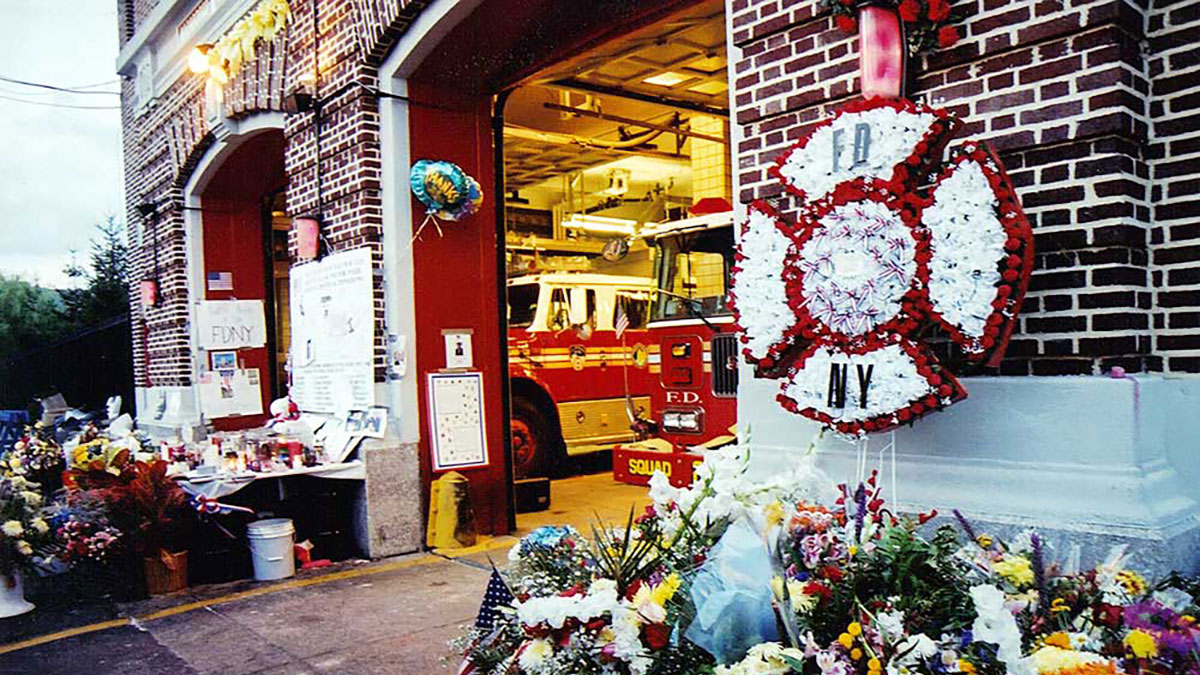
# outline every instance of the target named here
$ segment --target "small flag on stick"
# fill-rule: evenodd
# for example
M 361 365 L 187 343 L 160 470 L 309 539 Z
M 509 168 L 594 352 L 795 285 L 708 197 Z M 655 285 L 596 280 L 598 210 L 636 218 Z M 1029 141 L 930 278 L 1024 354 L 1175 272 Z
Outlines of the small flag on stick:
M 624 333 L 631 325 L 623 304 L 618 304 L 616 319 L 614 323 L 615 335 L 617 339 L 621 339 Z
M 515 598 L 497 569 L 493 564 L 492 573 L 475 624 L 476 629 L 480 632 L 489 632 L 493 630 L 498 616 L 500 607 L 510 607 Z

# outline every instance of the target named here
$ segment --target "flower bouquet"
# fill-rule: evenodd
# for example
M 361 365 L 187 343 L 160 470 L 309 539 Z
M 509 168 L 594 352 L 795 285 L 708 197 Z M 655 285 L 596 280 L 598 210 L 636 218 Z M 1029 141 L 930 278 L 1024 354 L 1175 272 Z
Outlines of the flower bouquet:
M 158 459 L 148 462 L 138 461 L 125 465 L 109 486 L 95 489 L 95 494 L 104 502 L 111 522 L 120 531 L 135 554 L 142 558 L 149 592 L 153 594 L 179 590 L 187 585 L 187 547 L 191 524 L 188 495 L 167 475 L 167 462 Z
M 55 442 L 52 432 L 39 421 L 33 426 L 27 427 L 25 435 L 15 443 L 11 451 L 6 454 L 0 467 L 5 475 L 19 475 L 39 486 L 39 490 L 43 496 L 51 495 L 62 487 L 63 480 L 62 475 L 65 468 L 65 460 L 62 448 Z
M 480 673 L 750 674 L 859 675 L 953 674 L 1003 675 L 1200 674 L 1200 631 L 1195 622 L 1200 582 L 1175 576 L 1155 586 L 1126 566 L 1121 548 L 1094 569 L 1081 571 L 1070 553 L 1057 563 L 1037 533 L 1027 532 L 1008 543 L 980 532 L 962 515 L 934 529 L 935 512 L 905 516 L 888 510 L 875 476 L 831 490 L 807 460 L 794 472 L 763 484 L 747 480 L 745 450 L 711 452 L 692 488 L 674 489 L 661 474 L 651 481 L 652 506 L 622 529 L 595 527 L 590 542 L 570 528 L 542 528 L 527 536 L 510 553 L 506 579 L 515 597 L 490 626 L 467 635 L 465 665 Z
M 39 562 L 37 554 L 45 555 L 47 547 L 53 542 L 49 524 L 43 518 L 42 504 L 43 499 L 35 484 L 18 475 L 0 477 L 0 616 L 9 616 L 31 610 L 33 606 L 23 600 L 20 572 L 32 570 Z

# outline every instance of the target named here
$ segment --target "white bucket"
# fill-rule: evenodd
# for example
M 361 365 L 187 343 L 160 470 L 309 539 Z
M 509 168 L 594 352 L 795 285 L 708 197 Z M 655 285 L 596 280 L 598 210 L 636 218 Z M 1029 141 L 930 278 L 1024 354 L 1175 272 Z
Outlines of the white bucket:
M 295 576 L 294 539 L 294 527 L 291 519 L 267 519 L 254 522 L 247 526 L 247 536 L 253 563 L 255 579 L 261 581 L 275 580 Z

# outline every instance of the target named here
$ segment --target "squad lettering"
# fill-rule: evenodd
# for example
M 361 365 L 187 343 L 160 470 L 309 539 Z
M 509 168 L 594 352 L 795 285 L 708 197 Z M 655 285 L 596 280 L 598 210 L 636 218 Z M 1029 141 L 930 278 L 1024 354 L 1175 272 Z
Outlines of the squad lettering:
M 628 460 L 629 473 L 632 475 L 647 476 L 652 476 L 656 471 L 660 471 L 668 477 L 671 477 L 671 470 L 672 466 L 670 460 L 651 460 L 640 458 L 632 458 Z

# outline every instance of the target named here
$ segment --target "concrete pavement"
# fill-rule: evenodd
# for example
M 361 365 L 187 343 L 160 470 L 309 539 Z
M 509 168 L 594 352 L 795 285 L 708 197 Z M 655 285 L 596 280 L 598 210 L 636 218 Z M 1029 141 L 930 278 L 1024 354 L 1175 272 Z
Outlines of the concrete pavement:
M 503 566 L 506 552 L 521 534 L 543 524 L 572 524 L 588 535 L 594 518 L 623 524 L 632 504 L 639 513 L 646 500 L 644 488 L 615 484 L 608 473 L 556 481 L 552 486 L 551 511 L 519 516 L 516 535 L 485 540 L 472 549 L 421 554 L 367 563 L 346 563 L 334 569 L 305 573 L 296 579 L 270 584 L 245 581 L 199 588 L 117 608 L 120 616 L 135 617 L 130 625 L 120 625 L 0 653 L 0 674 L 19 673 L 155 674 L 159 673 L 286 674 L 452 673 L 457 662 L 447 643 L 474 619 L 490 572 L 488 558 Z M 20 619 L 0 620 L 1 629 Z

